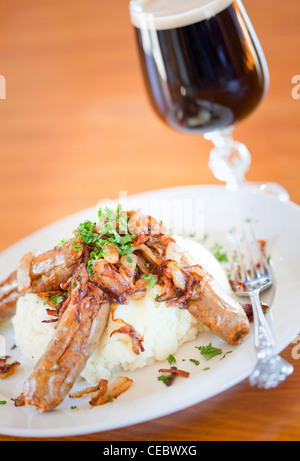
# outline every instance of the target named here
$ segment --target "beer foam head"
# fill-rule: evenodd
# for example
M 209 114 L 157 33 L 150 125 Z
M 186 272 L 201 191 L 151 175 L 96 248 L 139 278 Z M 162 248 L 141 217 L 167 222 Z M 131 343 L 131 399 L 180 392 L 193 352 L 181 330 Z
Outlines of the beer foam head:
M 131 0 L 130 5 L 130 9 L 131 19 L 134 26 L 139 28 L 154 29 L 161 30 L 182 27 L 211 18 L 228 7 L 235 0 Z

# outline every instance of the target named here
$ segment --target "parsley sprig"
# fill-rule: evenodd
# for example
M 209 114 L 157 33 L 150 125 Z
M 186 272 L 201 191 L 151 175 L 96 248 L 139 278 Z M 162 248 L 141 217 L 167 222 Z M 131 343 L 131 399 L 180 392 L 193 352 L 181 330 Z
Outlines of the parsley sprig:
M 199 347 L 195 346 L 200 352 L 201 355 L 204 356 L 205 360 L 207 361 L 218 355 L 221 355 L 222 353 L 222 349 L 216 348 L 212 346 L 212 343 L 210 343 L 206 346 L 201 346 Z
M 63 302 L 65 301 L 68 296 L 68 292 L 66 292 L 62 294 L 56 294 L 50 297 L 49 300 L 53 305 L 57 306 Z
M 99 237 L 98 233 L 95 230 L 97 224 L 92 222 L 88 220 L 86 220 L 86 221 L 80 224 L 77 229 L 78 234 L 80 235 L 82 239 L 87 245 L 92 245 L 90 244 L 96 243 Z
M 155 285 L 157 281 L 157 277 L 154 275 L 150 273 L 146 273 L 148 274 L 144 274 L 141 278 L 147 280 L 149 280 L 147 287 L 150 288 L 154 288 Z
M 133 241 L 136 235 L 128 233 L 128 221 L 129 217 L 127 213 L 123 211 L 121 205 L 118 205 L 117 210 L 115 211 L 106 207 L 104 209 L 100 208 L 98 212 L 99 224 L 88 220 L 85 221 L 78 226 L 77 231 L 86 245 L 93 246 L 93 248 L 87 263 L 87 268 L 91 276 L 92 274 L 92 267 L 94 262 L 105 256 L 105 250 L 107 246 L 114 244 L 118 251 L 120 256 L 127 256 L 131 254 L 134 246 Z
M 215 243 L 215 244 L 210 250 L 216 259 L 220 262 L 228 262 L 228 259 L 227 252 L 223 250 L 223 248 L 219 243 Z
M 165 384 L 167 384 L 170 379 L 173 379 L 173 376 L 171 375 L 162 375 L 158 377 L 157 378 L 158 381 L 162 381 Z

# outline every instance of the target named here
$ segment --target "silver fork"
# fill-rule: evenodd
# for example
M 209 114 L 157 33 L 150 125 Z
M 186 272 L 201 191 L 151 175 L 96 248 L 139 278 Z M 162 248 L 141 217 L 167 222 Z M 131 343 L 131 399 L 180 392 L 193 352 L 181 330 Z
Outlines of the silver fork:
M 274 352 L 275 340 L 267 322 L 260 303 L 260 293 L 272 286 L 272 275 L 264 253 L 263 244 L 257 241 L 251 223 L 246 223 L 239 235 L 234 231 L 229 232 L 228 237 L 228 258 L 230 266 L 230 275 L 232 290 L 239 296 L 250 298 L 253 310 L 255 338 L 255 346 L 258 360 L 257 364 L 251 374 L 249 380 L 251 386 L 267 389 L 276 387 L 293 373 L 294 367 Z

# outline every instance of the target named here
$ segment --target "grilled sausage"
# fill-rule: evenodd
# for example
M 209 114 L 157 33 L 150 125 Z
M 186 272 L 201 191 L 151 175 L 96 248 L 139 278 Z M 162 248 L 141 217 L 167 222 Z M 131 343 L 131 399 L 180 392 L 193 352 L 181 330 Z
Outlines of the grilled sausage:
M 217 335 L 226 341 L 232 344 L 238 344 L 250 331 L 250 326 L 249 321 L 242 306 L 215 282 L 212 276 L 205 271 L 201 266 L 195 264 L 182 250 L 175 242 L 169 244 L 167 256 L 175 258 L 178 262 L 178 267 L 175 267 L 171 273 L 174 283 L 179 287 L 186 282 L 178 277 L 175 279 L 175 275 L 180 271 L 180 268 L 184 268 L 184 273 L 193 278 L 193 293 L 187 301 L 186 306 L 190 313 Z M 181 283 L 180 285 L 177 283 L 177 278 Z
M 23 391 L 25 404 L 35 406 L 41 412 L 49 411 L 57 407 L 63 400 L 73 386 L 96 347 L 107 324 L 110 311 L 110 304 L 103 301 L 101 290 L 89 282 L 82 284 L 78 278 L 76 282 L 79 286 L 70 295 L 71 299 L 61 318 L 55 333 L 45 352 L 35 366 L 31 374 L 24 384 Z
M 73 274 L 79 262 L 83 252 L 81 244 L 77 246 L 76 241 L 72 243 L 67 243 L 60 247 L 47 251 L 43 253 L 33 252 L 27 254 L 22 257 L 18 266 L 17 274 L 18 290 L 21 294 L 28 291 L 36 293 L 48 291 L 52 291 L 60 289 L 61 283 L 65 283 Z M 82 242 L 79 240 L 78 244 Z
M 79 245 L 72 243 L 67 243 L 59 248 L 55 248 L 44 253 L 32 252 L 25 255 L 21 258 L 17 270 L 12 273 L 9 277 L 0 284 L 0 322 L 8 320 L 14 316 L 16 311 L 16 305 L 20 294 L 28 292 L 39 293 L 60 290 L 60 285 L 68 280 L 74 272 L 79 262 L 83 252 Z
M 198 296 L 194 299 L 189 300 L 187 307 L 190 313 L 217 335 L 226 341 L 232 344 L 237 344 L 250 332 L 250 325 L 247 317 L 241 305 L 223 290 L 214 280 L 210 280 L 204 285 L 203 289 L 198 291 Z

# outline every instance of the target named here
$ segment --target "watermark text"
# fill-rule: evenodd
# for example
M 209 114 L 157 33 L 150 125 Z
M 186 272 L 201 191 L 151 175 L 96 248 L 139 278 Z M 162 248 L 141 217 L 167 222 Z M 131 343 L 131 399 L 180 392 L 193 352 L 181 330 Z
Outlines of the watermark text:
M 295 100 L 299 100 L 300 98 L 300 75 L 294 75 L 292 79 L 292 84 L 295 85 L 292 89 L 292 98 Z
M 107 207 L 112 209 L 116 209 L 116 203 L 122 205 L 123 210 L 133 210 L 141 212 L 156 219 L 175 234 L 185 236 L 192 235 L 197 239 L 203 239 L 205 232 L 204 221 L 205 209 L 205 205 L 204 201 L 201 197 L 197 198 L 181 197 L 176 195 L 168 197 L 155 196 L 148 198 L 142 196 L 132 197 L 128 197 L 126 191 L 119 191 L 119 200 L 101 199 L 97 204 L 96 209 Z M 154 227 L 156 222 L 154 219 L 153 223 Z
M 6 100 L 6 80 L 4 76 L 0 75 L 0 99 L 4 100 L 5 98 Z
M 296 336 L 296 338 L 291 343 L 296 345 L 292 348 L 292 357 L 294 360 L 298 360 L 300 357 L 300 334 Z

